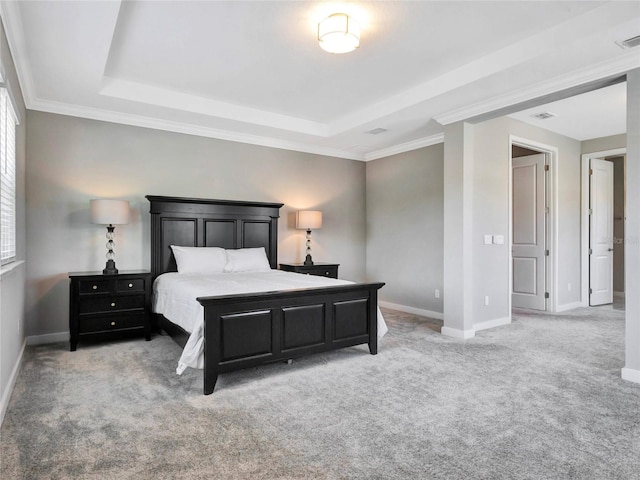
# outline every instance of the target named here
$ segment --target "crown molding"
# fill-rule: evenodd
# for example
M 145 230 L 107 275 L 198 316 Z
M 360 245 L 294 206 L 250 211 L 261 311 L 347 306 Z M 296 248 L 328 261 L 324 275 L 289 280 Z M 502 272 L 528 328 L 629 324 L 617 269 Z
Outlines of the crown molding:
M 328 137 L 329 128 L 326 124 L 301 118 L 243 106 L 147 84 L 105 76 L 99 94 L 105 96 L 156 106 L 162 107 L 250 124 L 321 137 Z
M 364 154 L 338 149 L 322 147 L 298 142 L 292 142 L 284 140 L 205 127 L 131 114 L 127 114 L 101 109 L 50 101 L 36 100 L 31 103 L 30 109 L 38 111 L 126 125 L 218 139 L 222 140 L 293 151 L 359 161 L 369 161 L 437 144 L 444 142 L 444 134 L 438 134 L 378 150 Z
M 434 116 L 434 119 L 442 125 L 447 125 L 460 121 L 466 120 L 511 106 L 536 99 L 560 91 L 565 90 L 616 75 L 623 74 L 630 70 L 640 67 L 640 55 L 635 51 L 630 51 L 615 58 L 598 64 L 577 70 L 569 74 L 559 76 L 538 84 L 529 88 L 521 89 L 467 106 Z
M 22 93 L 24 103 L 27 109 L 31 108 L 35 98 L 34 84 L 29 61 L 26 52 L 26 41 L 22 26 L 22 22 L 18 1 L 0 1 L 0 15 L 9 47 Z
M 198 136 L 267 147 L 353 160 L 364 161 L 364 155 L 338 149 L 321 147 L 309 144 L 247 134 L 177 122 L 131 114 L 110 111 L 101 109 L 51 101 L 33 100 L 29 109 L 45 112 L 140 127 Z
M 378 159 L 409 151 L 410 151 L 444 142 L 444 133 L 434 135 L 390 147 L 367 153 L 365 156 L 365 161 L 369 161 Z

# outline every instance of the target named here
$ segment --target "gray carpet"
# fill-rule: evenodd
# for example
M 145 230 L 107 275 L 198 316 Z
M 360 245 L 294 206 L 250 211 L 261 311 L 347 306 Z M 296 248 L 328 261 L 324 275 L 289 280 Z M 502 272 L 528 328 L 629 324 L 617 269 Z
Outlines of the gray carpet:
M 375 357 L 364 346 L 298 360 L 291 365 L 280 363 L 220 376 L 214 395 L 203 397 L 201 372 L 190 370 L 180 377 L 173 373 L 180 349 L 167 337 L 155 336 L 151 342 L 133 340 L 79 347 L 77 352 L 68 352 L 66 344 L 29 347 L 1 431 L 1 479 L 73 478 L 78 479 L 499 479 L 640 479 L 640 386 L 619 379 L 623 360 L 623 313 L 612 309 L 582 309 L 562 314 L 536 316 L 517 311 L 512 325 L 481 332 L 466 342 L 441 336 L 436 321 L 385 310 L 390 329 Z

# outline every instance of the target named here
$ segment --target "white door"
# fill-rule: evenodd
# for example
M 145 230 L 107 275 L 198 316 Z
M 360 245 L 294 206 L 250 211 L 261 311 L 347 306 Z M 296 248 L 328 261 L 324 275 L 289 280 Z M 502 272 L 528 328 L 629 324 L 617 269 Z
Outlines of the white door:
M 614 183 L 613 174 L 613 163 L 605 160 L 591 159 L 590 172 L 590 207 L 591 213 L 589 218 L 590 248 L 589 264 L 590 272 L 590 297 L 589 304 L 592 306 L 613 303 L 613 187 Z
M 512 223 L 512 270 L 513 274 L 512 297 L 512 306 L 517 307 L 541 310 L 545 310 L 545 236 L 545 154 L 540 154 L 523 157 L 514 158 L 512 164 L 512 181 L 513 189 L 512 210 L 513 214 Z

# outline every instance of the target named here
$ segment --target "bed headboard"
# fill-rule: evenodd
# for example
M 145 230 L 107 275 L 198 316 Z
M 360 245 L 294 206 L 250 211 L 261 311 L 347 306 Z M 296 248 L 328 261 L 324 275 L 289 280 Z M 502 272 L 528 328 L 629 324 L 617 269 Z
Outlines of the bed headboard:
M 277 260 L 278 230 L 277 225 L 281 203 L 270 203 L 201 199 L 146 195 L 150 203 L 151 223 L 151 266 L 153 278 L 163 273 L 177 271 L 176 264 L 170 245 L 206 247 L 213 246 L 231 249 L 236 248 L 265 247 L 271 268 L 277 268 Z

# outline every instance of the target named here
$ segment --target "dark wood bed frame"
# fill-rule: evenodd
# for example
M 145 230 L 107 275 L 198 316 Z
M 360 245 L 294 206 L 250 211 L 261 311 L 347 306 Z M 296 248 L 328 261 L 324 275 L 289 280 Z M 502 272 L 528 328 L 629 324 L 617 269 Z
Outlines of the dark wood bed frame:
M 239 369 L 367 343 L 371 354 L 377 354 L 377 292 L 385 283 L 361 283 L 318 288 L 278 291 L 264 293 L 202 297 L 196 298 L 204 306 L 204 395 L 212 394 L 219 374 Z M 151 263 L 153 279 L 163 273 L 177 270 L 170 245 L 191 246 L 215 246 L 231 249 L 236 248 L 265 247 L 271 268 L 277 268 L 277 242 L 279 210 L 283 204 L 199 199 L 148 195 L 151 217 Z M 160 315 L 156 315 L 159 327 L 166 331 L 183 348 L 190 334 Z

